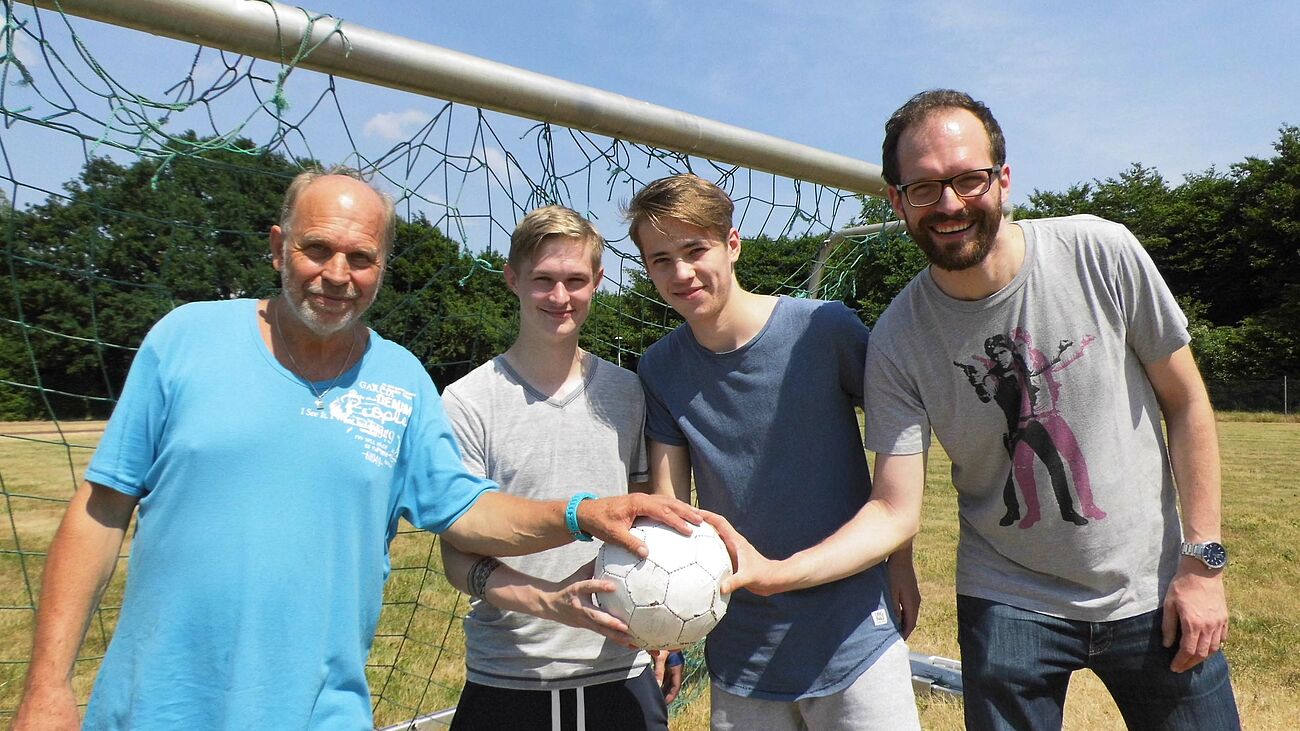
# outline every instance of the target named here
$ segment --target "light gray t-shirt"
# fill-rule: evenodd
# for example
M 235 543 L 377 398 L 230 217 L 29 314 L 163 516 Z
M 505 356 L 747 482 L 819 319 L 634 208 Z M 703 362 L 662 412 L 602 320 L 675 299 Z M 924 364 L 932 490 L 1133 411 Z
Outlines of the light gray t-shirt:
M 925 270 L 896 297 L 874 328 L 865 371 L 866 446 L 877 452 L 908 455 L 927 449 L 931 429 L 952 459 L 952 481 L 958 493 L 960 530 L 956 592 L 1081 621 L 1113 621 L 1156 609 L 1175 570 L 1181 532 L 1159 407 L 1143 365 L 1166 357 L 1189 342 L 1186 319 L 1145 250 L 1125 227 L 1093 216 L 1017 221 L 1027 239 L 1024 263 L 1014 280 L 993 296 L 974 302 L 945 296 Z
M 578 492 L 591 492 L 603 497 L 627 494 L 629 483 L 648 480 L 644 435 L 644 398 L 636 375 L 590 354 L 584 382 L 571 393 L 550 400 L 528 384 L 499 355 L 446 388 L 442 398 L 469 472 L 495 479 L 506 493 L 542 500 L 566 499 Z M 493 687 L 534 690 L 564 689 L 636 677 L 649 662 L 649 656 L 618 645 L 593 632 L 498 608 L 484 601 L 471 600 L 472 611 L 465 621 L 468 680 Z M 573 543 L 536 554 L 502 559 L 505 563 L 527 574 L 551 580 L 561 580 L 595 557 L 599 542 Z

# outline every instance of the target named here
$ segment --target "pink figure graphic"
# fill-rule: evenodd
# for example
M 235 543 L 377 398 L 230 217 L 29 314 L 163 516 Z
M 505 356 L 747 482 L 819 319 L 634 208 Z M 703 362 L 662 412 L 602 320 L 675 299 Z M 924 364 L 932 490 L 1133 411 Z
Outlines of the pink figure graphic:
M 1019 528 L 1029 528 L 1041 518 L 1034 467 L 1035 456 L 1042 461 L 1049 474 L 1063 520 L 1082 526 L 1088 523 L 1088 518 L 1102 519 L 1107 516 L 1093 501 L 1086 462 L 1071 429 L 1056 406 L 1060 385 L 1054 374 L 1063 370 L 1078 359 L 1094 338 L 1086 335 L 1077 351 L 1067 359 L 1062 357 L 1074 344 L 1062 339 L 1055 357 L 1050 359 L 1038 349 L 1033 348 L 1030 334 L 1017 327 L 1010 337 L 999 334 L 987 338 L 984 345 L 987 358 L 974 356 L 987 369 L 981 378 L 977 367 L 954 362 L 965 374 L 982 402 L 995 402 L 1002 410 L 1007 420 L 1007 430 L 1002 439 L 1012 465 L 1002 494 L 1008 511 L 999 523 L 1005 527 L 1019 521 Z M 1083 516 L 1076 512 L 1066 473 L 1067 464 L 1078 495 Z M 1015 487 L 1018 482 L 1024 498 L 1026 514 L 1021 518 Z

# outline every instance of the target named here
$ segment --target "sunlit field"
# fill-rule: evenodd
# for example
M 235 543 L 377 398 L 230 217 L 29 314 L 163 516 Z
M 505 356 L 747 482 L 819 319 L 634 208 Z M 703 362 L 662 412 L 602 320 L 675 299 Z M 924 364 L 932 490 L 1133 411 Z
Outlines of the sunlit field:
M 1232 626 L 1228 653 L 1244 724 L 1253 731 L 1291 731 L 1300 717 L 1300 600 L 1300 521 L 1294 507 L 1300 503 L 1300 425 L 1294 418 L 1259 421 L 1252 415 L 1224 414 L 1219 424 L 1224 466 L 1224 539 L 1231 553 L 1228 584 Z M 31 596 L 38 590 L 43 556 L 69 495 L 98 440 L 101 423 L 64 422 L 61 436 L 47 424 L 0 424 L 0 484 L 4 508 L 0 531 L 0 723 L 6 723 L 18 703 L 31 640 Z M 400 721 L 406 708 L 431 710 L 454 705 L 463 674 L 463 638 L 458 617 L 467 604 L 441 577 L 433 537 L 419 533 L 401 534 L 392 548 L 394 572 L 386 591 L 386 606 L 372 655 L 371 690 L 384 696 L 376 712 L 379 724 Z M 957 529 L 955 495 L 948 482 L 949 462 L 936 448 L 929 465 L 922 531 L 916 542 L 916 561 L 924 598 L 920 625 L 910 641 L 913 651 L 957 659 L 953 581 Z M 1123 723 L 1100 682 L 1087 672 L 1076 675 L 1067 700 L 1066 729 L 1122 729 Z M 74 684 L 84 701 L 117 614 L 109 610 L 92 626 Z M 962 729 L 960 701 L 920 696 L 922 722 L 925 729 Z M 706 691 L 674 717 L 673 729 L 708 729 Z M 117 606 L 126 571 L 122 562 L 105 599 L 105 606 Z

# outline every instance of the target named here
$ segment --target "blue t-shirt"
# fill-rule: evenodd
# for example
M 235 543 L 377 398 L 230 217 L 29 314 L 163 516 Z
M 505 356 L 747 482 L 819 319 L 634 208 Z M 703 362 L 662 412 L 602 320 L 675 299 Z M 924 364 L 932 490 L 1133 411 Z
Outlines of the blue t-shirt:
M 416 359 L 402 348 L 372 333 L 364 356 L 325 394 L 326 410 L 317 412 L 309 385 L 277 362 L 259 334 L 255 300 L 189 304 L 171 312 L 152 329 L 134 360 L 125 389 L 86 474 L 88 480 L 140 498 L 121 616 L 95 684 L 85 721 L 86 728 L 359 729 L 373 726 L 365 668 L 389 569 L 388 546 L 402 518 L 432 531 L 444 531 L 494 484 L 466 473 L 435 387 Z
M 869 331 L 842 303 L 780 298 L 764 329 L 740 349 L 717 354 L 698 344 L 687 325 L 679 327 L 647 350 L 638 368 L 647 394 L 647 436 L 666 445 L 688 445 L 699 504 L 724 516 L 764 555 L 779 560 L 822 541 L 854 516 L 870 497 L 870 479 L 855 410 L 862 403 L 863 367 Z M 813 588 L 764 598 L 742 589 L 732 596 L 727 615 L 708 637 L 706 652 L 712 679 L 732 694 L 781 701 L 830 695 L 846 688 L 898 638 L 884 566 L 877 566 L 853 576 Z

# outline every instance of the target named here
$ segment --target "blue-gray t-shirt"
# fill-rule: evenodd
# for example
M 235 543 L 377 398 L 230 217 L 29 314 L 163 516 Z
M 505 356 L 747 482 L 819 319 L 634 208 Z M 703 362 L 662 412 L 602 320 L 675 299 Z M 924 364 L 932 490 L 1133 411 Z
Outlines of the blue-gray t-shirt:
M 677 328 L 646 351 L 638 368 L 647 396 L 647 436 L 665 445 L 688 446 L 700 506 L 725 516 L 764 555 L 779 560 L 822 541 L 854 516 L 870 496 L 870 479 L 854 406 L 861 404 L 867 329 L 843 303 L 781 298 L 764 328 L 744 346 L 726 353 L 715 353 L 698 344 L 687 325 Z M 706 655 L 713 680 L 736 695 L 784 701 L 829 695 L 847 687 L 898 638 L 883 565 L 845 579 L 813 588 L 764 598 L 742 589 L 732 596 L 727 616 L 708 637 Z
M 314 409 L 315 394 L 331 385 L 317 382 L 314 390 L 275 359 L 258 332 L 256 300 L 186 304 L 167 315 L 149 333 L 134 360 L 123 393 L 85 476 L 88 480 L 141 499 L 120 618 L 99 672 L 85 718 L 85 728 L 178 729 L 362 729 L 373 725 L 365 665 L 380 613 L 383 585 L 390 569 L 388 548 L 402 518 L 434 532 L 447 529 L 494 483 L 466 472 L 436 389 L 416 358 L 402 348 L 371 332 L 364 356 L 327 389 L 324 410 Z

